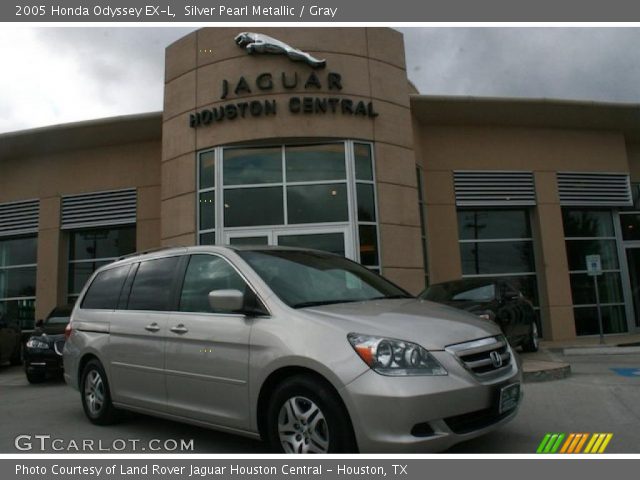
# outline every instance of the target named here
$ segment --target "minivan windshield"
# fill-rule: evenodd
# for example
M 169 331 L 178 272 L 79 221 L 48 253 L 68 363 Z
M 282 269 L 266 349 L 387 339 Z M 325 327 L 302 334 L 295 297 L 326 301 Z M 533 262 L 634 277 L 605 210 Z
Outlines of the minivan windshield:
M 394 298 L 413 298 L 410 294 L 375 273 L 356 263 L 339 256 L 317 252 L 289 250 L 254 250 L 237 252 L 264 280 L 282 301 L 294 308 L 300 308 L 332 304 Z

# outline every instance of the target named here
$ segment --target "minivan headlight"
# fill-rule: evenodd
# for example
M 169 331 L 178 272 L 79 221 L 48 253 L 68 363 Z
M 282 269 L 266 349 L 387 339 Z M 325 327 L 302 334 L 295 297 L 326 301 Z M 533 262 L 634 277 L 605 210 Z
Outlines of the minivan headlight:
M 360 357 L 367 365 L 379 374 L 393 376 L 425 375 L 434 376 L 447 375 L 447 371 L 428 351 L 419 345 L 411 342 L 395 339 L 351 333 L 347 337 L 349 342 Z

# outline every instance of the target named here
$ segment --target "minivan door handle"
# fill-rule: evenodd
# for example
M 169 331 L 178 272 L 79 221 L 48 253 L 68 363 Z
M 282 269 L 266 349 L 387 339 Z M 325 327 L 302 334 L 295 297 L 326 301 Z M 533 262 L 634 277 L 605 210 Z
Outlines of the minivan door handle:
M 145 330 L 152 332 L 156 332 L 160 330 L 160 329 L 159 325 L 155 322 L 154 322 L 150 324 L 146 326 L 145 325 Z
M 170 329 L 171 331 L 177 334 L 183 334 L 188 332 L 188 329 L 182 324 L 180 324 L 175 326 Z

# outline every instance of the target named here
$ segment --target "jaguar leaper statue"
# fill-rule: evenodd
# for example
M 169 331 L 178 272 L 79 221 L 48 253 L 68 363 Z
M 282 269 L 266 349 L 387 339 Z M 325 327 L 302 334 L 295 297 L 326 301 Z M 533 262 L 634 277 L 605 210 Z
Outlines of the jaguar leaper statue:
M 235 37 L 235 41 L 237 45 L 244 47 L 249 54 L 259 53 L 287 55 L 292 61 L 299 61 L 304 62 L 314 68 L 324 68 L 326 65 L 326 60 L 316 58 L 311 55 L 274 38 L 266 35 L 252 32 L 242 32 Z

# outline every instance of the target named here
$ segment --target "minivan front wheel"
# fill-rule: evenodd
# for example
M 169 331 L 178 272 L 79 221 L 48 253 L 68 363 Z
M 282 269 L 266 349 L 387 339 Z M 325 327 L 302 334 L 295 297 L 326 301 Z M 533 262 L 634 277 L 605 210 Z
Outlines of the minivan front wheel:
M 305 376 L 297 376 L 287 379 L 275 388 L 268 408 L 267 429 L 267 439 L 272 451 L 288 453 L 319 453 L 350 452 L 355 450 L 355 443 L 349 419 L 341 402 L 327 385 L 313 378 Z
M 87 417 L 92 423 L 100 425 L 107 425 L 117 422 L 118 413 L 111 401 L 109 386 L 107 378 L 103 368 L 99 361 L 95 360 L 90 360 L 86 365 L 83 371 L 81 385 L 81 395 L 83 408 Z

